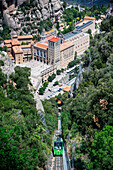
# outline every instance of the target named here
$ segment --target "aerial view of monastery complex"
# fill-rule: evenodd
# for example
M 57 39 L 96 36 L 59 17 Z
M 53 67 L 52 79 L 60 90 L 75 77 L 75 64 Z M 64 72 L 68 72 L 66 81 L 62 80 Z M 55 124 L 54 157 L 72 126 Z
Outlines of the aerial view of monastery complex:
M 46 69 L 42 70 L 43 73 L 44 71 L 44 80 L 47 80 L 48 76 L 56 72 L 57 69 L 66 68 L 68 65 L 68 63 L 74 60 L 75 53 L 76 51 L 78 56 L 88 49 L 89 45 L 89 34 L 85 32 L 87 32 L 90 28 L 92 33 L 96 32 L 95 31 L 95 18 L 86 16 L 82 19 L 77 24 L 76 22 L 75 28 L 74 30 L 64 35 L 61 32 L 58 36 L 58 32 L 56 28 L 54 28 L 46 33 L 44 29 L 40 36 L 40 41 L 33 40 L 33 36 L 31 35 L 12 35 L 12 39 L 4 41 L 4 46 L 7 46 L 7 48 L 9 55 L 15 64 L 22 64 L 32 59 L 33 60 L 44 63 L 44 64 L 50 66 Z M 27 45 L 21 45 L 23 41 Z M 50 67 L 51 69 L 48 68 Z

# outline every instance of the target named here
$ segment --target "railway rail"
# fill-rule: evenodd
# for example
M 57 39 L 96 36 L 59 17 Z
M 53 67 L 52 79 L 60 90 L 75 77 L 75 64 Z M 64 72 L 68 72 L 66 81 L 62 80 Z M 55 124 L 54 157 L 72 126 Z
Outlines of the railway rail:
M 63 156 L 56 156 L 55 159 L 55 166 L 54 170 L 63 170 Z

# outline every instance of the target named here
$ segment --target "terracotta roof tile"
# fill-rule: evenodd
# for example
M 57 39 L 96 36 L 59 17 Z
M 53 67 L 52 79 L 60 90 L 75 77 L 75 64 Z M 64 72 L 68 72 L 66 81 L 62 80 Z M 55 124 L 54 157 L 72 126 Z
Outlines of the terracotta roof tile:
M 63 91 L 68 92 L 69 92 L 69 91 L 71 87 L 71 85 L 66 85 L 63 90 Z
M 48 41 L 56 42 L 60 40 L 59 38 L 53 38 Z
M 4 40 L 4 44 L 10 44 L 11 42 L 11 40 Z
M 41 43 L 36 43 L 35 46 L 36 47 L 44 49 L 47 49 L 48 47 L 49 46 Z
M 12 47 L 12 45 L 10 44 L 6 44 L 3 46 Z
M 70 42 L 66 42 L 61 44 L 60 51 L 62 51 L 72 46 L 74 46 L 74 43 Z
M 13 50 L 15 54 L 22 53 L 23 53 L 23 50 L 19 47 L 21 46 L 15 46 L 14 45 Z
M 19 46 L 22 48 L 30 48 L 31 46 L 31 44 L 27 45 L 23 45 Z
M 95 20 L 95 18 L 93 17 L 85 16 L 84 19 Z
M 44 33 L 46 34 L 51 33 L 51 32 L 56 30 L 57 29 L 53 29 L 47 32 Z
M 20 45 L 20 43 L 17 39 L 13 39 L 12 42 L 13 47 L 15 45 Z
M 18 36 L 18 39 L 32 39 L 34 37 L 31 35 L 25 35 L 21 36 Z

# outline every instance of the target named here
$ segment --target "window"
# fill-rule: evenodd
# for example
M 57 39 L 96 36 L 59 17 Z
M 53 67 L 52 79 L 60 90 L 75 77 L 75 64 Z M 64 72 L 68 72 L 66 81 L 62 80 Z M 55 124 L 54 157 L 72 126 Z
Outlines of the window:
M 46 58 L 46 52 L 44 52 L 44 58 Z
M 40 51 L 40 55 L 42 58 L 42 51 Z
M 39 50 L 37 48 L 37 56 L 39 56 Z

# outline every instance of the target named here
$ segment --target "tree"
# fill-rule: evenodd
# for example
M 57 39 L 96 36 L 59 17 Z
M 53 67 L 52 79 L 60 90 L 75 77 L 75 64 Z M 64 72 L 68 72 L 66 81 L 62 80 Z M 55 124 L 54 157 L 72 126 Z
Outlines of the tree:
M 57 75 L 60 75 L 61 74 L 61 70 L 57 70 Z
M 54 84 L 54 86 L 58 85 L 59 83 L 57 80 Z
M 89 168 L 92 169 L 109 169 L 109 170 L 113 169 L 113 127 L 111 126 L 106 126 L 103 130 L 98 133 L 97 132 L 95 133 L 93 141 L 91 146 L 90 153 L 90 157 L 91 161 L 89 165 Z
M 67 4 L 65 0 L 63 3 L 64 10 L 65 9 L 66 9 Z
M 4 63 L 1 59 L 0 62 L 0 66 L 4 66 Z
M 57 30 L 59 30 L 60 26 L 59 27 L 59 23 L 58 21 L 56 26 Z
M 88 29 L 88 34 L 91 34 L 91 29 Z
M 52 81 L 56 76 L 57 75 L 53 73 L 52 75 L 48 77 L 48 81 L 51 82 L 52 82 Z

